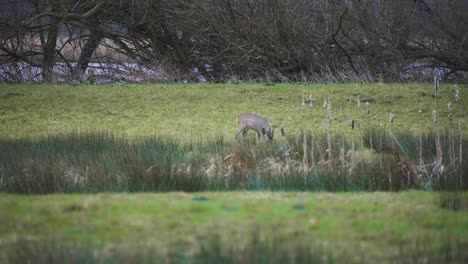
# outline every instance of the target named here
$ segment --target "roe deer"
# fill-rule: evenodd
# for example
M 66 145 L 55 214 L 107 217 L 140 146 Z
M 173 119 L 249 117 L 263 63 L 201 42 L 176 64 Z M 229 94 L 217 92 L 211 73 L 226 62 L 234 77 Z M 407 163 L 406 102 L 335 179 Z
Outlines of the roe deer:
M 235 136 L 236 141 L 242 131 L 244 137 L 246 136 L 248 129 L 252 129 L 256 131 L 259 139 L 263 138 L 266 134 L 270 142 L 274 142 L 273 141 L 274 130 L 272 130 L 267 120 L 253 113 L 246 112 L 241 114 L 235 119 L 239 126 L 239 128 Z

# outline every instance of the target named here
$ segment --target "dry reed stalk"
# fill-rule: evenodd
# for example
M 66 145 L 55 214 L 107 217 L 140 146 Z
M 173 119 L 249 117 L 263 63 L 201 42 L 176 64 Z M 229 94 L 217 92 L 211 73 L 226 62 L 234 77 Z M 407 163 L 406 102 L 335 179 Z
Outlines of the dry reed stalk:
M 308 154 L 307 147 L 307 143 L 306 134 L 304 131 L 303 136 L 303 160 L 302 162 L 304 170 L 305 173 L 308 169 L 308 165 L 307 152 Z
M 382 155 L 379 155 L 380 159 L 379 158 L 380 167 L 383 171 L 384 166 L 383 168 L 383 154 L 382 156 L 383 150 L 383 137 L 382 135 L 378 138 L 380 138 L 379 142 L 380 146 L 379 145 L 380 154 Z M 354 140 L 354 137 L 353 138 Z
M 448 136 L 449 152 L 449 157 L 450 161 L 454 161 L 455 159 L 455 155 L 454 144 L 453 135 L 454 133 L 452 129 L 450 129 Z
M 438 132 L 437 131 L 436 140 L 436 158 L 435 162 L 436 166 L 438 172 L 441 173 L 443 168 L 442 167 L 442 151 L 441 147 L 440 136 Z
M 463 141 L 462 136 L 462 132 L 461 119 L 458 120 L 459 136 L 459 163 L 458 165 L 461 171 L 462 165 L 462 145 Z M 460 175 L 460 184 L 463 185 L 463 177 L 461 172 Z
M 350 168 L 349 173 L 350 175 L 352 171 L 357 164 L 356 158 L 355 145 L 354 134 L 352 138 L 351 155 L 351 164 Z
M 344 139 L 342 138 L 340 150 L 340 154 L 339 154 L 342 168 L 344 168 L 345 167 L 347 162 L 346 163 L 345 152 Z
M 358 128 L 361 139 L 361 149 L 364 149 L 364 133 L 363 133 L 360 121 L 358 121 Z
M 391 144 L 392 151 L 394 155 L 394 159 L 396 154 L 398 153 L 398 154 L 397 158 L 399 155 L 399 149 L 402 148 L 402 147 L 400 143 L 394 134 L 390 131 L 389 130 L 389 134 L 392 138 L 394 143 Z M 389 173 L 388 176 L 389 186 L 393 185 L 392 184 L 392 173 Z M 398 150 L 398 152 L 394 151 L 397 150 Z M 397 146 L 394 145 L 396 144 Z
M 419 166 L 417 166 L 417 171 L 419 171 L 424 174 L 430 176 L 430 175 L 428 172 L 424 163 L 423 154 L 423 148 L 422 137 L 420 133 L 419 138 Z M 432 186 L 432 179 L 428 179 L 430 180 L 429 183 L 430 185 L 428 186 Z
M 459 167 L 463 166 L 462 165 L 462 145 L 463 141 L 462 134 L 462 130 L 461 119 L 458 119 L 459 141 Z
M 366 101 L 366 106 L 367 110 L 366 110 L 368 118 L 368 123 L 370 126 L 370 105 L 368 101 Z
M 312 131 L 311 136 L 311 145 L 310 143 L 311 147 L 310 153 L 311 167 L 313 169 L 315 169 L 315 165 L 314 148 L 314 136 Z
M 328 116 L 327 114 L 328 122 L 327 134 L 328 154 L 328 173 L 330 177 L 332 174 L 332 159 L 333 161 L 332 152 L 331 133 L 331 124 L 332 120 L 331 111 L 331 106 L 332 105 L 328 104 Z
M 436 135 L 436 140 L 435 145 L 436 143 L 436 150 L 435 165 L 436 173 L 441 173 L 443 169 L 442 164 L 442 151 L 440 137 L 439 128 L 438 130 L 437 114 L 436 110 L 433 110 L 433 114 L 434 128 Z
M 450 101 L 448 104 L 448 117 L 451 122 L 452 113 L 451 108 L 452 104 Z
M 422 144 L 422 137 L 420 133 L 419 138 L 419 162 L 420 166 L 424 166 L 423 154 L 421 153 L 423 153 Z

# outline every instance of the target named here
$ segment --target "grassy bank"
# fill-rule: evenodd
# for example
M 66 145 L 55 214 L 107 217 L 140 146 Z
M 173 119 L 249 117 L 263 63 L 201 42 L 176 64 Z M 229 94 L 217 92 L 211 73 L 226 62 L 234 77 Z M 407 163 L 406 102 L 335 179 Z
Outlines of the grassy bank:
M 412 191 L 400 193 L 343 193 L 339 194 L 321 193 L 250 192 L 139 194 L 109 194 L 28 196 L 0 194 L 0 254 L 3 259 L 9 258 L 24 259 L 35 255 L 39 261 L 48 252 L 49 259 L 63 255 L 70 258 L 81 256 L 94 261 L 116 258 L 121 261 L 133 257 L 167 256 L 173 254 L 189 258 L 202 256 L 204 250 L 210 256 L 242 258 L 248 258 L 252 264 L 257 256 L 260 263 L 276 262 L 275 258 L 286 260 L 294 257 L 312 260 L 357 263 L 426 261 L 433 264 L 437 261 L 460 263 L 468 257 L 465 252 L 468 235 L 468 210 L 454 211 L 440 208 L 440 194 Z M 255 254 L 248 249 L 259 249 Z M 281 259 L 279 253 L 284 254 Z
M 459 85 L 461 103 L 456 103 L 454 97 L 454 85 L 442 84 L 440 97 L 433 97 L 433 87 L 427 84 L 416 84 L 360 85 L 356 84 L 338 85 L 306 85 L 280 84 L 273 86 L 262 84 L 171 84 L 169 85 L 113 85 L 91 86 L 45 85 L 0 85 L 0 137 L 14 139 L 27 138 L 80 131 L 85 132 L 103 131 L 112 133 L 117 136 L 131 139 L 158 136 L 170 137 L 187 142 L 204 139 L 213 140 L 222 137 L 228 140 L 232 139 L 237 129 L 235 118 L 241 112 L 249 111 L 258 113 L 266 117 L 275 129 L 284 128 L 287 135 L 299 135 L 301 131 L 313 131 L 317 134 L 324 134 L 327 127 L 327 113 L 323 106 L 324 100 L 330 101 L 332 106 L 332 131 L 338 133 L 358 133 L 351 130 L 351 118 L 362 125 L 362 129 L 382 127 L 397 132 L 406 132 L 415 134 L 432 132 L 433 128 L 432 111 L 436 110 L 439 115 L 439 125 L 441 129 L 456 128 L 458 119 L 465 125 L 468 114 L 468 92 L 465 86 Z M 306 100 L 310 96 L 315 100 L 311 111 L 308 104 L 302 109 L 301 100 L 303 94 Z M 452 102 L 452 122 L 447 117 L 447 102 Z M 367 98 L 370 102 L 370 116 L 363 101 Z M 390 112 L 395 115 L 395 123 L 389 124 Z M 359 108 L 357 102 L 358 98 L 362 102 Z M 463 132 L 468 136 L 468 129 Z

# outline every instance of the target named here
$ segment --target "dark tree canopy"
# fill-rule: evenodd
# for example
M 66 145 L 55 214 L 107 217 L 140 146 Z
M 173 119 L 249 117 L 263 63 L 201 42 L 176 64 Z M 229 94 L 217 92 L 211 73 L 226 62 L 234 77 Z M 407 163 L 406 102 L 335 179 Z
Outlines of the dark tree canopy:
M 356 81 L 372 82 L 383 78 L 389 81 L 422 80 L 431 76 L 419 76 L 418 66 L 424 69 L 438 69 L 438 73 L 442 77 L 455 79 L 466 78 L 468 70 L 468 0 L 396 0 L 392 1 L 378 0 L 186 0 L 29 0 L 23 1 L 1 0 L 3 9 L 0 13 L 0 67 L 4 67 L 2 81 L 23 81 L 21 77 L 27 67 L 41 68 L 42 82 L 56 82 L 57 64 L 66 68 L 61 74 L 72 80 L 82 80 L 91 63 L 124 64 L 132 63 L 165 74 L 159 81 L 195 80 L 200 73 L 209 81 L 252 80 L 296 81 L 333 81 L 337 82 Z

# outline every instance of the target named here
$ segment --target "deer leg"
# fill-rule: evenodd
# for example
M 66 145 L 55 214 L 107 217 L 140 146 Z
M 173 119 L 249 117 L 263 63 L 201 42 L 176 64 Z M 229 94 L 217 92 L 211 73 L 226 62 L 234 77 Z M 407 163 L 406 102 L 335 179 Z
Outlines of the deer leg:
M 256 130 L 258 131 L 256 131 L 258 135 L 258 139 L 260 140 L 263 136 L 260 132 L 261 131 Z
M 245 134 L 245 128 L 239 128 L 237 132 L 236 131 L 235 139 L 236 141 L 241 132 L 244 132 Z
M 262 140 L 265 138 L 266 132 L 265 128 L 263 128 L 262 127 L 261 132 L 258 133 L 261 135 Z
M 244 139 L 247 135 L 247 133 L 249 129 L 247 128 L 245 128 L 243 132 L 243 134 L 242 132 Z

